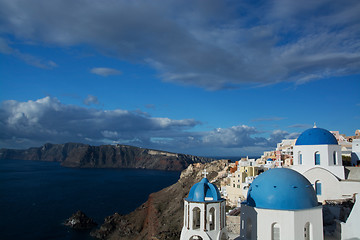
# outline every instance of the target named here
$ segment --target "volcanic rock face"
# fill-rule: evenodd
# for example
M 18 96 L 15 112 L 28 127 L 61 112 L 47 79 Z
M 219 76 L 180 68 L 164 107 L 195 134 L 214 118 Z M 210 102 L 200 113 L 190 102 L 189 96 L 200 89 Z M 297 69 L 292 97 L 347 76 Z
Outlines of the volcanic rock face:
M 190 164 L 199 162 L 203 163 L 212 161 L 213 159 L 206 158 L 189 155 L 172 153 L 124 145 L 113 145 L 91 146 L 86 144 L 72 143 L 68 143 L 64 144 L 46 144 L 39 148 L 30 148 L 26 150 L 0 149 L 0 159 L 13 159 L 30 160 L 53 161 L 61 162 L 63 166 L 71 167 L 102 168 L 138 168 L 164 170 L 169 170 L 180 171 L 184 169 Z
M 89 145 L 78 143 L 54 144 L 46 143 L 41 147 L 35 148 L 35 147 L 23 150 L 15 149 L 0 149 L 0 159 L 8 159 L 31 160 L 46 161 L 50 161 L 61 162 L 65 160 L 71 152 L 75 151 L 80 148 L 87 146 Z
M 98 225 L 97 223 L 90 218 L 86 216 L 83 212 L 79 211 L 78 211 L 63 223 L 65 224 L 63 225 L 69 226 L 72 228 L 77 230 L 90 229 Z
M 122 216 L 117 213 L 106 218 L 103 225 L 98 229 L 91 232 L 91 236 L 102 239 L 140 240 L 145 239 L 154 240 L 158 239 L 165 240 L 179 240 L 183 222 L 183 210 L 184 204 L 183 200 L 188 194 L 191 187 L 202 179 L 202 172 L 205 168 L 210 174 L 206 177 L 211 181 L 216 182 L 227 175 L 221 175 L 217 174 L 224 171 L 228 166 L 229 162 L 226 160 L 220 160 L 205 164 L 193 164 L 183 171 L 178 182 L 158 192 L 151 194 L 147 201 L 130 214 Z

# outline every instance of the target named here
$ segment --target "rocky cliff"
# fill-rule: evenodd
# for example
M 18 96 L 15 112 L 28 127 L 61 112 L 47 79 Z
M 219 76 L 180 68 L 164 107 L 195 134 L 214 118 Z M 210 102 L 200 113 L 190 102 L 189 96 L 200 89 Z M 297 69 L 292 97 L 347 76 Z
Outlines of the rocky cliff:
M 124 145 L 112 145 L 92 146 L 85 144 L 76 143 L 56 144 L 49 144 L 49 143 L 37 148 L 31 148 L 24 150 L 4 149 L 0 149 L 0 159 L 14 159 L 29 160 L 52 161 L 61 162 L 62 166 L 73 167 L 83 167 L 90 168 L 94 167 L 103 168 L 138 168 L 164 170 L 169 170 L 180 171 L 184 169 L 192 163 L 200 163 L 211 162 L 213 159 L 183 154 L 172 153 Z
M 91 233 L 92 236 L 100 239 L 123 240 L 140 240 L 144 239 L 159 240 L 179 240 L 183 222 L 183 200 L 188 194 L 191 187 L 202 179 L 201 172 L 205 169 L 210 173 L 207 177 L 210 181 L 216 184 L 220 179 L 225 177 L 227 168 L 229 164 L 228 160 L 220 160 L 204 164 L 193 164 L 183 171 L 178 182 L 158 192 L 151 194 L 146 202 L 130 214 L 123 216 L 116 213 L 106 218 L 103 224 L 96 230 Z
M 48 143 L 40 147 L 35 147 L 23 150 L 15 149 L 0 149 L 0 159 L 6 159 L 13 160 L 11 159 L 26 160 L 50 161 L 63 162 L 67 158 L 70 153 L 78 150 L 89 145 L 77 143 L 55 144 L 52 144 Z

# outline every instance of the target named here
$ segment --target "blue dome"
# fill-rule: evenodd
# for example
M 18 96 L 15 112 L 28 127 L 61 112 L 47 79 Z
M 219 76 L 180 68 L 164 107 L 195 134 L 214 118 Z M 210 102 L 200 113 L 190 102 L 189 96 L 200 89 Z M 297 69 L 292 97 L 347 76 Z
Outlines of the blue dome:
M 274 168 L 262 173 L 254 180 L 249 189 L 247 199 L 245 203 L 249 206 L 268 209 L 289 210 L 293 210 L 306 209 L 318 206 L 317 198 L 314 190 L 310 182 L 301 174 L 293 170 L 285 168 Z
M 217 201 L 222 200 L 220 193 L 217 187 L 213 184 L 209 182 L 207 178 L 203 178 L 200 182 L 193 185 L 193 186 L 190 190 L 188 198 L 186 199 L 187 201 L 202 202 L 206 202 Z
M 295 145 L 337 145 L 338 143 L 334 135 L 327 130 L 320 128 L 312 128 L 303 132 L 298 138 Z

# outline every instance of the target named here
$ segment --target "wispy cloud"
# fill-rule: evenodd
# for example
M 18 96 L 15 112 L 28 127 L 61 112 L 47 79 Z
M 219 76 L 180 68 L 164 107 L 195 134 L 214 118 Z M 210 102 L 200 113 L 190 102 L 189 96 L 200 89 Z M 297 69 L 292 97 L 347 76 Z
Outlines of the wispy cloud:
M 359 45 L 360 25 L 360 1 L 350 0 L 343 3 L 335 0 L 301 1 L 301 4 L 290 0 L 268 1 L 257 3 L 238 1 L 209 1 L 205 4 L 201 1 L 194 1 L 190 9 L 185 1 L 168 1 L 164 2 L 150 1 L 110 1 L 100 2 L 84 0 L 74 1 L 55 0 L 50 3 L 39 0 L 2 0 L 0 4 L 1 32 L 13 36 L 17 39 L 27 39 L 33 44 L 51 44 L 57 46 L 76 46 L 80 44 L 86 44 L 95 48 L 101 53 L 110 54 L 122 60 L 147 64 L 156 69 L 164 81 L 198 86 L 208 89 L 218 89 L 240 87 L 245 83 L 257 86 L 291 81 L 298 85 L 320 79 L 359 73 L 360 69 Z M 96 68 L 93 73 L 105 76 L 120 73 L 112 69 Z
M 17 49 L 11 47 L 6 39 L 0 37 L 0 53 L 10 55 L 12 55 L 30 65 L 40 68 L 46 69 L 50 69 L 54 68 L 58 66 L 54 61 L 50 60 L 46 60 L 42 59 L 39 57 L 25 53 L 24 53 Z
M 268 118 L 260 118 L 252 119 L 253 122 L 257 122 L 272 121 L 279 121 L 287 118 L 281 117 L 270 117 Z
M 313 125 L 307 124 L 296 124 L 288 126 L 288 128 L 298 128 L 305 129 L 313 127 Z
M 144 106 L 147 108 L 150 109 L 156 109 L 156 106 L 153 104 L 148 104 Z
M 84 104 L 90 106 L 91 104 L 95 104 L 96 105 L 100 104 L 98 99 L 97 97 L 92 95 L 88 95 L 84 100 L 84 102 L 83 100 Z
M 122 72 L 116 69 L 110 68 L 100 67 L 96 67 L 98 68 L 92 68 L 90 71 L 91 73 L 102 76 L 106 77 L 110 75 L 118 75 L 122 74 Z

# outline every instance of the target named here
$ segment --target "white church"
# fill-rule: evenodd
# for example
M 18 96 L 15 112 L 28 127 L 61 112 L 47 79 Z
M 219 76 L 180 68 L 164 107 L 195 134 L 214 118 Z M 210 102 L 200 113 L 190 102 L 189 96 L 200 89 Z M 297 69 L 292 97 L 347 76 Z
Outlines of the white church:
M 241 214 L 240 239 L 310 239 L 323 239 L 323 234 L 322 202 L 329 201 L 339 202 L 351 199 L 355 200 L 355 204 L 345 222 L 337 221 L 335 232 L 331 239 L 348 240 L 360 239 L 360 199 L 358 195 L 360 191 L 360 181 L 346 178 L 348 174 L 342 164 L 341 148 L 333 134 L 326 130 L 315 127 L 303 132 L 297 139 L 293 150 L 294 156 L 294 163 L 291 169 L 283 168 L 270 170 L 259 175 L 251 185 L 246 202 L 242 203 Z
M 323 240 L 323 234 L 322 205 L 318 203 L 315 192 L 310 182 L 303 176 L 299 173 L 293 170 L 285 168 L 273 168 L 259 175 L 253 182 L 248 192 L 247 200 L 241 204 L 241 216 L 240 239 L 253 240 L 257 239 L 268 240 L 290 239 L 295 240 L 308 240 L 312 239 L 317 240 Z
M 226 227 L 225 203 L 225 199 L 221 198 L 219 190 L 214 184 L 210 183 L 206 177 L 207 173 L 205 169 L 204 173 L 205 177 L 200 182 L 195 184 L 190 190 L 188 197 L 184 202 L 184 223 L 181 234 L 180 240 L 224 240 L 228 239 Z
M 311 183 L 314 187 L 317 195 L 318 201 L 348 199 L 352 197 L 360 192 L 360 182 L 346 179 L 345 169 L 342 163 L 341 147 L 332 133 L 327 130 L 314 126 L 314 127 L 303 132 L 298 138 L 293 149 L 294 157 L 292 169 L 297 171 L 305 176 Z

